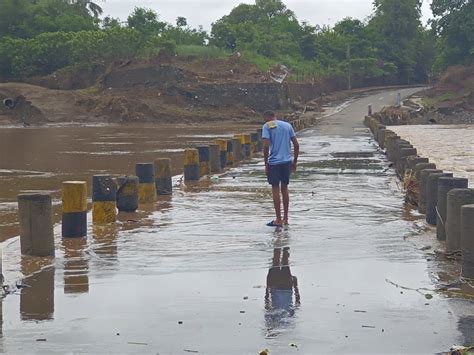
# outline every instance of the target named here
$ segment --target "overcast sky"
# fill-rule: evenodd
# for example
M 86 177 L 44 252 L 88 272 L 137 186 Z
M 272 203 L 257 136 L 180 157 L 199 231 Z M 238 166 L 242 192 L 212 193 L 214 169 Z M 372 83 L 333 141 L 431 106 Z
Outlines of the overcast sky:
M 227 14 L 236 6 L 241 3 L 254 3 L 254 0 L 104 0 L 95 0 L 104 8 L 104 15 L 109 15 L 125 20 L 135 7 L 145 7 L 155 10 L 160 16 L 160 20 L 175 24 L 175 19 L 179 16 L 185 16 L 188 20 L 188 24 L 194 27 L 201 25 L 208 31 L 211 27 L 211 23 Z M 372 0 L 283 0 L 287 7 L 295 12 L 297 17 L 301 21 L 305 20 L 314 25 L 331 25 L 346 17 L 352 17 L 363 20 L 373 12 Z M 430 0 L 423 0 L 423 23 L 426 23 L 427 19 L 431 17 L 431 12 L 429 6 Z

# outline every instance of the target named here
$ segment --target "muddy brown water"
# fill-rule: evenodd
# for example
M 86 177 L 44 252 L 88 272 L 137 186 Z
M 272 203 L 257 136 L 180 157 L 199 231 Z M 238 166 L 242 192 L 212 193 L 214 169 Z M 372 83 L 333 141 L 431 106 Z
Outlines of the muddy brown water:
M 2 300 L 2 330 L 0 349 L 6 352 L 87 352 L 185 354 L 254 354 L 267 347 L 272 354 L 359 353 L 435 353 L 449 349 L 454 344 L 467 344 L 472 338 L 474 313 L 472 301 L 436 291 L 444 281 L 452 281 L 453 263 L 437 261 L 434 255 L 421 250 L 421 246 L 432 243 L 433 236 L 417 222 L 418 216 L 406 206 L 395 174 L 367 131 L 360 124 L 368 102 L 380 99 L 381 94 L 354 101 L 336 114 L 321 120 L 320 124 L 299 134 L 302 152 L 298 171 L 292 179 L 289 229 L 268 228 L 264 224 L 272 218 L 271 192 L 266 184 L 260 157 L 209 180 L 176 188 L 172 197 L 160 200 L 156 205 L 142 206 L 136 214 L 123 215 L 116 224 L 105 227 L 89 226 L 89 237 L 83 240 L 61 240 L 59 224 L 55 227 L 57 255 L 55 260 L 19 257 L 18 237 L 4 242 L 4 274 L 12 292 Z M 203 139 L 200 132 L 186 133 L 187 139 L 197 142 Z M 88 173 L 101 171 L 102 167 L 93 166 Z M 381 103 L 395 98 L 386 93 Z
M 56 206 L 60 201 L 61 181 L 74 180 L 83 180 L 91 184 L 91 175 L 109 173 L 115 175 L 135 175 L 135 163 L 152 161 L 157 158 L 167 157 L 172 159 L 173 174 L 182 174 L 183 150 L 204 143 L 208 143 L 219 137 L 230 137 L 234 134 L 253 131 L 258 127 L 241 125 L 222 124 L 193 126 L 184 125 L 136 126 L 67 126 L 24 128 L 0 128 L 0 242 L 18 235 L 16 196 L 21 190 L 43 190 L 52 191 Z M 56 220 L 60 214 L 60 208 L 55 208 Z

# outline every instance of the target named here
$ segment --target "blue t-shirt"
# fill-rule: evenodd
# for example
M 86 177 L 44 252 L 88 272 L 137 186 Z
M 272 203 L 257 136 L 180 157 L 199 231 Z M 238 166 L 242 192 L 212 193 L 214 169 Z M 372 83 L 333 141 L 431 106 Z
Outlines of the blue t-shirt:
M 292 161 L 291 146 L 291 140 L 295 135 L 292 125 L 284 121 L 277 120 L 273 120 L 264 124 L 262 134 L 262 138 L 270 140 L 270 152 L 268 161 L 269 165 L 275 165 L 288 163 Z

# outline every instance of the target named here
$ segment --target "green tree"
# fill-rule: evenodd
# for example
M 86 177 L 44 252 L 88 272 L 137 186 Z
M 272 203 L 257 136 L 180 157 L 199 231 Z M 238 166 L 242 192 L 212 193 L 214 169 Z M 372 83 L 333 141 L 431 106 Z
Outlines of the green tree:
M 441 70 L 450 65 L 468 63 L 473 61 L 474 57 L 474 2 L 471 0 L 433 0 L 431 7 L 435 18 L 432 24 L 435 32 L 439 37 L 439 54 L 436 65 L 437 69 Z
M 135 29 L 144 34 L 149 35 L 158 34 L 163 31 L 166 27 L 166 23 L 159 21 L 158 14 L 154 11 L 150 9 L 140 8 L 142 7 L 136 7 L 131 15 L 128 16 L 127 22 L 129 27 Z
M 372 41 L 374 41 L 381 59 L 394 63 L 398 68 L 398 78 L 401 83 L 409 83 L 415 78 L 416 54 L 415 40 L 422 28 L 420 20 L 421 12 L 421 0 L 375 0 L 374 5 L 375 13 L 368 25 Z

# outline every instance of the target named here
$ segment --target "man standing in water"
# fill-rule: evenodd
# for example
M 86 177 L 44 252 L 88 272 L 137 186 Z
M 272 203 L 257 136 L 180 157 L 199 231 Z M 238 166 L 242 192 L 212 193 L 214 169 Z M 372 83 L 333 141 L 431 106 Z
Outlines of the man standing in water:
M 266 225 L 273 227 L 281 227 L 283 224 L 288 225 L 289 196 L 288 189 L 291 171 L 296 171 L 297 163 L 299 152 L 299 144 L 292 126 L 288 122 L 277 120 L 274 111 L 267 111 L 262 115 L 266 122 L 263 127 L 262 136 L 263 140 L 264 152 L 265 171 L 269 183 L 272 187 L 272 192 L 275 211 L 277 218 Z M 282 219 L 281 212 L 281 198 L 282 196 L 284 213 Z M 293 143 L 294 151 L 293 159 L 291 153 L 291 143 Z

